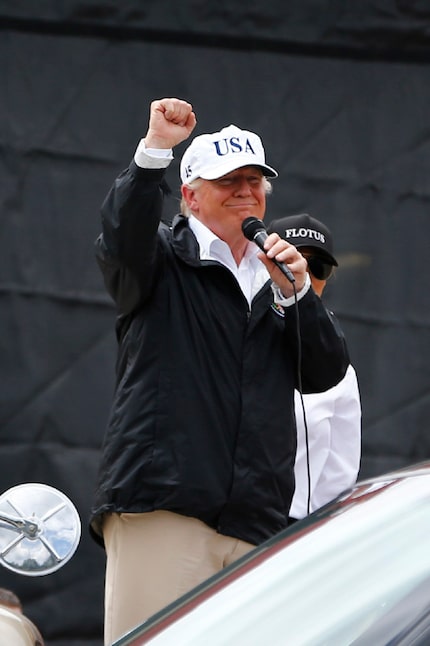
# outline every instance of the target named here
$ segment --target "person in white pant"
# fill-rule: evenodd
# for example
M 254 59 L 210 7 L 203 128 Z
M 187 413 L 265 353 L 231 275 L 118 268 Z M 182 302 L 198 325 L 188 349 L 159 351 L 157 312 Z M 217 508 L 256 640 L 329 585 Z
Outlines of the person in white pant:
M 295 464 L 296 487 L 290 510 L 290 523 L 300 519 L 333 499 L 356 482 L 360 464 L 361 452 L 361 402 L 356 372 L 350 363 L 343 379 L 335 386 L 322 393 L 306 394 L 301 397 L 299 392 L 295 391 L 295 403 L 297 430 L 297 452 Z M 323 223 L 307 214 L 300 214 L 273 220 L 268 227 L 269 232 L 276 232 L 290 243 L 297 247 L 308 262 L 308 271 L 313 289 L 321 298 L 327 282 L 338 264 L 333 253 L 333 242 L 331 232 Z

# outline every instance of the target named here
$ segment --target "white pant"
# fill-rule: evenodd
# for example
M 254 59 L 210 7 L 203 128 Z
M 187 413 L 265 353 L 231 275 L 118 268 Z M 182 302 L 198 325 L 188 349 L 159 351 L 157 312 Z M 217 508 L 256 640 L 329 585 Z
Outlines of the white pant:
M 220 570 L 251 550 L 254 546 L 238 539 L 221 535 L 200 520 L 161 510 L 147 513 L 110 514 L 105 517 L 103 531 L 107 557 L 105 589 L 105 645 L 110 646 L 117 639 L 152 615 Z

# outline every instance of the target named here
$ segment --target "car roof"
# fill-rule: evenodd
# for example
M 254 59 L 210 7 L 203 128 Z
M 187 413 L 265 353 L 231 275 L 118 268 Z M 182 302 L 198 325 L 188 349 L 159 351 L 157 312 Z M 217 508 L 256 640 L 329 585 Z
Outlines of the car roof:
M 298 562 L 301 549 L 309 550 L 305 554 L 309 561 L 318 564 L 318 559 L 325 557 L 324 553 L 318 554 L 316 545 L 322 542 L 322 536 L 329 546 L 331 540 L 335 546 L 339 532 L 345 536 L 341 549 L 347 553 L 349 545 L 355 541 L 355 536 L 361 533 L 363 540 L 369 540 L 365 532 L 367 524 L 371 527 L 370 534 L 381 524 L 381 507 L 388 515 L 386 523 L 401 522 L 399 531 L 402 535 L 412 502 L 423 496 L 430 504 L 430 460 L 375 477 L 362 480 L 327 505 L 262 544 L 224 570 L 212 577 L 176 602 L 172 604 L 118 641 L 115 646 L 136 646 L 148 643 L 158 643 L 156 637 L 188 615 L 226 590 L 237 581 L 248 576 L 278 554 L 292 554 Z M 430 562 L 427 563 L 430 577 Z M 421 485 L 417 485 L 422 477 Z

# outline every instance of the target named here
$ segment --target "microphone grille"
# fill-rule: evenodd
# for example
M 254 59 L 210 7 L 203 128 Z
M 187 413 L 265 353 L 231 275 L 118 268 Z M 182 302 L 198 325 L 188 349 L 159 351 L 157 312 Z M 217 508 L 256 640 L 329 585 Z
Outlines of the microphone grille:
M 242 223 L 242 230 L 245 237 L 249 240 L 253 241 L 255 236 L 257 232 L 262 231 L 266 231 L 266 228 L 262 220 L 252 216 L 245 219 Z

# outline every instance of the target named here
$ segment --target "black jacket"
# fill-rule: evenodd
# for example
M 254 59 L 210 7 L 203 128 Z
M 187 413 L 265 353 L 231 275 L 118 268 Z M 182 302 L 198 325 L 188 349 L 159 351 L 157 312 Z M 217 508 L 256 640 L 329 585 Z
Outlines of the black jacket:
M 104 443 L 91 523 L 92 535 L 102 543 L 100 519 L 103 512 L 141 512 L 164 509 L 199 518 L 222 533 L 258 544 L 286 526 L 294 485 L 294 463 L 296 444 L 293 391 L 297 384 L 297 336 L 295 307 L 275 308 L 269 280 L 254 298 L 251 310 L 232 272 L 216 261 L 200 261 L 197 242 L 184 216 L 176 216 L 171 227 L 161 224 L 163 170 L 142 170 L 133 163 L 116 181 L 102 207 L 103 234 L 97 240 L 97 257 L 108 289 L 118 307 L 117 333 L 119 343 L 116 390 Z M 334 385 L 343 377 L 349 361 L 342 333 L 311 289 L 299 302 L 302 355 L 302 385 L 304 391 L 322 391 Z

